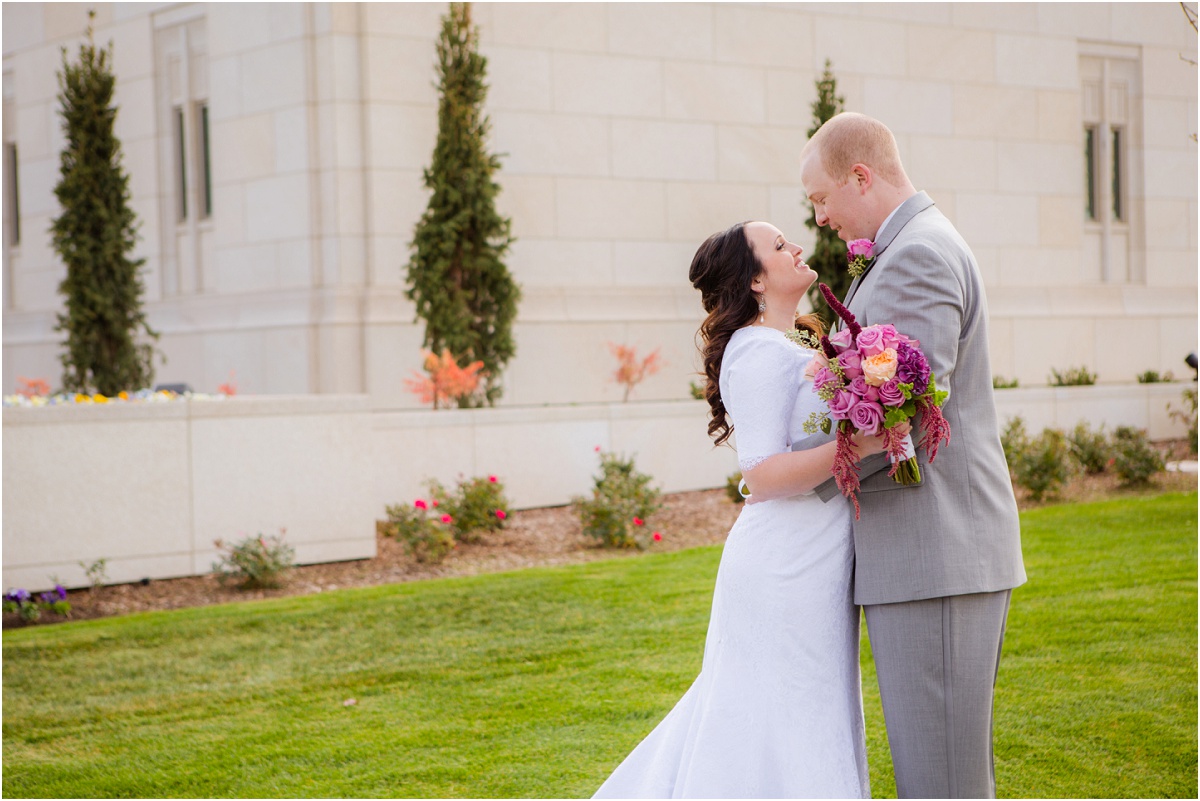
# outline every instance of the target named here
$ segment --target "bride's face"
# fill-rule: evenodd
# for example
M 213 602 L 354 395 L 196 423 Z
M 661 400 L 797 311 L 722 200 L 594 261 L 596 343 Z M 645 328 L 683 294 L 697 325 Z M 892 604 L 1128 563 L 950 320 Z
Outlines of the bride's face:
M 755 278 L 751 286 L 754 291 L 771 295 L 802 296 L 817 278 L 816 273 L 802 260 L 802 247 L 790 241 L 775 226 L 764 222 L 752 222 L 745 226 L 744 231 L 750 246 L 762 267 L 762 273 Z

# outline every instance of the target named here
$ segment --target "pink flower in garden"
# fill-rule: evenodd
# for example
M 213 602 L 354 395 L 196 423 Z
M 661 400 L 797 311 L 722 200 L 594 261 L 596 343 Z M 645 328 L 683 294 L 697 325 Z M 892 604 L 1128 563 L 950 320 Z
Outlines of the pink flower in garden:
M 417 499 L 414 503 L 415 508 L 422 510 L 426 510 L 428 507 L 426 502 L 422 499 Z M 436 507 L 436 500 L 434 503 Z
M 498 509 L 494 512 L 498 519 L 503 520 L 507 519 L 507 514 L 503 509 Z
M 600 445 L 596 445 L 593 450 L 597 453 L 601 452 L 601 447 Z
M 640 526 L 644 525 L 644 521 L 640 518 L 635 516 L 633 519 L 633 522 L 635 526 Z
M 653 533 L 653 541 L 658 542 L 662 540 L 662 536 L 660 532 L 656 531 L 654 532 Z
M 498 477 L 494 475 L 490 475 L 489 474 L 488 479 L 490 483 L 497 483 L 498 481 Z
M 432 507 L 437 508 L 439 504 L 439 500 L 434 499 L 433 501 L 432 499 Z
M 440 519 L 442 523 L 446 524 L 450 524 L 453 520 L 450 514 L 443 514 Z

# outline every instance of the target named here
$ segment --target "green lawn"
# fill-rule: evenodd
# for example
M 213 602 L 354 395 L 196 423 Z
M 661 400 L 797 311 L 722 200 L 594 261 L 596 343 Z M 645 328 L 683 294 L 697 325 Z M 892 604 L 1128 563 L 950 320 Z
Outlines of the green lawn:
M 679 697 L 698 672 L 719 548 L 594 563 L 8 631 L 3 634 L 3 795 L 10 797 L 137 796 L 270 797 L 560 797 L 587 796 Z M 1190 493 L 1034 510 L 1022 515 L 1029 584 L 1015 592 L 997 699 L 996 753 L 999 793 L 1011 797 L 1195 797 L 1197 793 L 1197 495 Z M 874 795 L 893 793 L 882 719 L 868 654 L 863 656 Z

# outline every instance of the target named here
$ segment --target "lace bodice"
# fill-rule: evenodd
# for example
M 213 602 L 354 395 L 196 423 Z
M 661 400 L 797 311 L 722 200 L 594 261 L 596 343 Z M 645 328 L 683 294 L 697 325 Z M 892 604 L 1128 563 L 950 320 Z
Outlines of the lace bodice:
M 832 440 L 833 434 L 806 434 L 802 426 L 812 413 L 825 411 L 825 404 L 812 389 L 811 381 L 803 374 L 814 353 L 791 342 L 782 332 L 771 328 L 750 326 L 736 331 L 727 345 L 722 363 L 719 386 L 734 432 L 740 467 L 745 472 L 757 466 L 771 456 L 791 450 L 808 449 Z

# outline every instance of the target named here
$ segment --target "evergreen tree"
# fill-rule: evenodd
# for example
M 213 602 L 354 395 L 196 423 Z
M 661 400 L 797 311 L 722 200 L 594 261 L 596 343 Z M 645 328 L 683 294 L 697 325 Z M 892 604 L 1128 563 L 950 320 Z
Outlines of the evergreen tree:
M 499 215 L 494 204 L 500 188 L 493 178 L 501 163 L 485 149 L 490 120 L 481 111 L 486 95 L 486 59 L 478 53 L 478 30 L 472 25 L 470 3 L 451 3 L 437 45 L 439 90 L 438 135 L 430 167 L 424 171 L 424 181 L 431 194 L 426 210 L 415 229 L 407 271 L 408 297 L 415 302 L 417 316 L 425 320 L 424 346 L 437 353 L 449 348 L 461 367 L 481 360 L 486 376 L 477 394 L 459 399 L 460 406 L 492 405 L 501 396 L 500 372 L 516 351 L 511 329 L 521 292 L 501 259 L 513 241 L 510 220 Z
M 828 284 L 838 298 L 844 298 L 852 280 L 847 268 L 847 246 L 832 229 L 816 225 L 815 210 L 806 221 L 806 226 L 816 231 L 816 239 L 813 251 L 805 260 L 820 275 L 820 281 Z M 832 73 L 830 60 L 826 59 L 824 71 L 821 77 L 816 81 L 817 99 L 812 105 L 813 125 L 806 133 L 810 139 L 823 123 L 844 110 L 844 97 L 836 95 L 836 79 Z M 836 317 L 819 292 L 818 282 L 807 292 L 814 312 L 820 315 L 827 328 L 831 327 Z
M 97 391 L 107 396 L 148 386 L 153 382 L 153 345 L 137 341 L 139 331 L 155 341 L 159 335 L 148 326 L 141 305 L 143 287 L 139 271 L 145 260 L 130 258 L 137 239 L 137 220 L 129 204 L 128 177 L 121 167 L 121 146 L 113 131 L 117 108 L 112 104 L 115 77 L 111 69 L 112 47 L 97 49 L 93 41 L 93 11 L 76 64 L 69 62 L 65 46 L 62 50 L 62 70 L 58 75 L 60 110 L 66 142 L 60 161 L 61 177 L 54 191 L 63 212 L 51 224 L 53 246 L 68 269 L 58 291 L 65 296 L 66 312 L 57 315 L 56 331 L 66 331 L 65 352 L 61 354 L 64 390 L 82 392 Z

